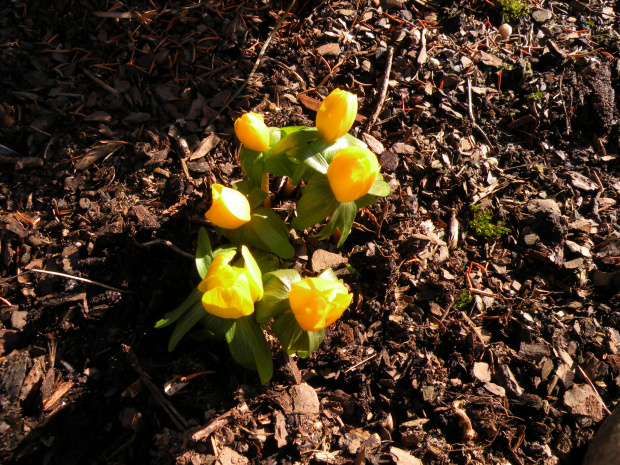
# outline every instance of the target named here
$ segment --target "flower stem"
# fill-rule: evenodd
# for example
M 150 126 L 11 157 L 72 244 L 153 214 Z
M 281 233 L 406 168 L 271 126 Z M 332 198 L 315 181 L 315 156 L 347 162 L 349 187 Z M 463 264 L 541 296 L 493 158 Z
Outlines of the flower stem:
M 267 170 L 263 169 L 261 177 L 261 190 L 262 190 L 267 193 L 267 196 L 263 204 L 264 207 L 269 208 L 271 207 L 270 189 L 269 186 L 269 173 Z

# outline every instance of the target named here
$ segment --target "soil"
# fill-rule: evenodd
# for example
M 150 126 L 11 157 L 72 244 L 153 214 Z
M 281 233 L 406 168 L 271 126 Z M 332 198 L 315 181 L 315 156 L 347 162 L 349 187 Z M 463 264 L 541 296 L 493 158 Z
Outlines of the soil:
M 579 464 L 596 430 L 620 397 L 620 271 L 618 90 L 620 65 L 618 6 L 612 1 L 523 2 L 528 9 L 513 18 L 500 5 L 516 2 L 416 0 L 297 1 L 287 14 L 288 1 L 195 1 L 22 0 L 2 3 L 0 14 L 0 458 L 7 463 L 346 464 Z M 172 353 L 166 352 L 170 329 L 153 329 L 156 321 L 183 301 L 199 280 L 192 258 L 200 226 L 213 231 L 204 218 L 210 183 L 230 184 L 242 178 L 232 122 L 245 111 L 260 112 L 270 126 L 312 125 L 318 102 L 337 86 L 358 95 L 360 117 L 352 129 L 378 156 L 392 195 L 359 212 L 352 232 L 343 247 L 313 239 L 314 229 L 295 233 L 295 267 L 308 277 L 321 271 L 326 256 L 355 295 L 353 306 L 328 331 L 323 345 L 307 360 L 285 360 L 274 343 L 275 373 L 264 387 L 255 373 L 235 365 L 224 342 L 184 339 Z M 271 178 L 272 205 L 288 222 L 300 192 L 287 195 L 282 179 Z M 507 20 L 513 33 L 504 41 L 497 30 Z

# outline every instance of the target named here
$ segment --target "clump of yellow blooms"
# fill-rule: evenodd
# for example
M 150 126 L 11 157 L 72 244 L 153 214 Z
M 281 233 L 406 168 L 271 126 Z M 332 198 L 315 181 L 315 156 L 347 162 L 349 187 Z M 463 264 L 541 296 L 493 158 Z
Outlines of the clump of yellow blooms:
M 336 321 L 350 305 L 352 296 L 344 285 L 340 282 L 319 278 L 306 278 L 291 285 L 291 289 L 289 293 L 289 304 L 297 322 L 302 329 L 308 331 L 317 331 L 330 325 Z
M 243 145 L 254 151 L 261 152 L 265 151 L 269 147 L 270 135 L 267 126 L 265 125 L 263 116 L 259 114 L 250 112 L 243 115 L 236 120 L 234 126 L 235 133 Z
M 340 138 L 349 132 L 356 118 L 358 106 L 356 96 L 349 92 L 338 89 L 334 89 L 322 102 L 317 112 L 316 119 L 316 126 L 319 133 L 325 142 L 333 142 Z

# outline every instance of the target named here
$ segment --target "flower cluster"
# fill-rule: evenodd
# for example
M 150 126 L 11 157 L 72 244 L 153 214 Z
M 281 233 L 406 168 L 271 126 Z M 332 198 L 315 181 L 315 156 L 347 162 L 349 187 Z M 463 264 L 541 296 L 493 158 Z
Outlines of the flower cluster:
M 202 281 L 183 303 L 157 323 L 156 328 L 176 323 L 168 346 L 171 351 L 184 335 L 198 323 L 203 327 L 198 333 L 214 338 L 225 338 L 234 359 L 244 367 L 257 370 L 262 383 L 269 381 L 273 369 L 270 349 L 264 331 L 271 331 L 287 353 L 307 357 L 322 343 L 326 328 L 335 322 L 351 304 L 353 296 L 329 267 L 317 276 L 301 277 L 297 271 L 279 267 L 280 259 L 292 259 L 295 251 L 289 240 L 289 227 L 304 231 L 326 221 L 325 226 L 314 236 L 320 240 L 336 235 L 340 247 L 349 235 L 358 209 L 373 204 L 378 196 L 386 196 L 391 192 L 382 177 L 376 155 L 361 141 L 348 134 L 357 116 L 357 97 L 349 92 L 336 89 L 320 104 L 316 118 L 316 127 L 267 128 L 262 115 L 247 112 L 234 122 L 235 133 L 241 142 L 240 165 L 247 179 L 228 187 L 218 184 L 211 185 L 211 206 L 204 215 L 219 235 L 227 238 L 232 243 L 213 250 L 205 228 L 200 229 L 195 263 Z M 302 187 L 295 217 L 289 226 L 270 207 L 269 176 L 287 177 L 290 184 Z

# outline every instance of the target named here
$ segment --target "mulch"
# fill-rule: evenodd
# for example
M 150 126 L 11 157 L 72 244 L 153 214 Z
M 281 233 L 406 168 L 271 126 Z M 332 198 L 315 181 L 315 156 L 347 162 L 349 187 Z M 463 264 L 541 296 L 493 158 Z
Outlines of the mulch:
M 298 1 L 293 4 L 277 1 L 149 1 L 28 0 L 5 2 L 0 11 L 0 458 L 7 463 L 201 463 L 536 464 L 580 463 L 597 428 L 616 406 L 620 390 L 619 267 L 620 253 L 618 146 L 619 10 L 613 1 L 522 2 L 527 8 L 520 17 L 508 17 L 507 1 Z M 312 125 L 318 103 L 336 86 L 356 93 L 361 108 L 353 130 L 378 156 L 392 195 L 359 212 L 352 233 L 343 247 L 313 238 L 314 229 L 295 233 L 296 268 L 309 277 L 330 264 L 356 295 L 350 309 L 328 330 L 323 345 L 307 360 L 285 359 L 274 344 L 275 374 L 263 387 L 255 374 L 234 364 L 224 343 L 185 339 L 171 354 L 166 351 L 170 332 L 152 327 L 163 314 L 176 307 L 199 281 L 192 258 L 199 227 L 211 228 L 204 218 L 210 183 L 230 184 L 242 178 L 232 122 L 245 111 L 259 111 L 271 126 Z M 271 178 L 272 207 L 289 221 L 295 206 L 281 179 Z M 509 21 L 513 34 L 503 40 L 497 28 Z

